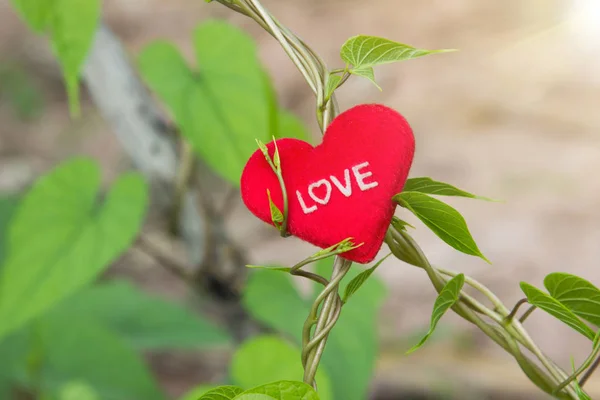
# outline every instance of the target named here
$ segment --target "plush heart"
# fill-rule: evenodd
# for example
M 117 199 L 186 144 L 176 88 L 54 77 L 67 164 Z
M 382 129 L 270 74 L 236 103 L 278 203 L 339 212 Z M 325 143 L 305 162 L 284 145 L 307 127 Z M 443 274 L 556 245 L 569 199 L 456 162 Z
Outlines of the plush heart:
M 361 263 L 367 263 L 373 260 L 380 249 L 395 209 L 392 197 L 402 191 L 413 159 L 415 145 L 412 130 L 406 120 L 397 112 L 383 105 L 370 104 L 357 106 L 339 115 L 326 130 L 322 144 L 315 147 L 306 142 L 294 139 L 280 139 L 276 141 L 280 156 L 282 172 L 288 196 L 288 232 L 314 245 L 327 248 L 351 236 L 355 244 L 364 243 L 360 247 L 343 254 L 344 258 Z M 246 165 L 241 178 L 241 192 L 244 203 L 252 213 L 265 222 L 272 224 L 267 189 L 269 189 L 274 203 L 283 211 L 282 191 L 276 176 L 261 151 L 257 150 L 251 157 Z M 274 152 L 274 141 L 266 145 L 272 158 Z

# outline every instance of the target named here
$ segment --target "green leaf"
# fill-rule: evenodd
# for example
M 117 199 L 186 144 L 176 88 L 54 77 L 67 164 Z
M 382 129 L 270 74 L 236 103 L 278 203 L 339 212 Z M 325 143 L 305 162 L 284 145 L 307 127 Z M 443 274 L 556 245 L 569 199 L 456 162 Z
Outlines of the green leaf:
M 14 7 L 30 28 L 37 32 L 43 31 L 47 26 L 52 15 L 53 9 L 55 6 L 56 0 L 11 0 Z
M 194 398 L 193 400 L 229 400 L 233 399 L 244 391 L 242 389 L 236 386 L 221 386 L 214 389 L 208 391 L 198 398 Z
M 291 272 L 291 268 L 287 267 L 278 267 L 268 266 L 250 265 L 246 265 L 247 268 L 256 269 L 260 269 L 272 271 L 286 272 L 287 273 Z
M 275 136 L 276 139 L 287 137 L 289 138 L 293 138 L 305 141 L 310 143 L 310 135 L 306 127 L 302 121 L 296 116 L 290 112 L 286 110 L 280 109 L 278 117 L 278 130 Z
M 596 334 L 591 329 L 572 312 L 560 302 L 552 297 L 533 286 L 522 281 L 520 285 L 527 298 L 529 303 L 545 311 L 590 339 L 590 340 L 594 340 Z
M 276 400 L 275 398 L 264 394 L 256 394 L 250 393 L 248 394 L 242 394 L 234 399 L 238 400 Z
M 329 74 L 326 85 L 325 96 L 326 99 L 330 99 L 334 92 L 339 86 L 342 80 L 342 76 L 335 74 Z
M 147 185 L 139 174 L 129 173 L 122 176 L 115 182 L 102 203 L 98 203 L 98 190 L 100 186 L 100 175 L 98 165 L 89 159 L 80 158 L 65 162 L 38 180 L 23 200 L 13 219 L 8 235 L 7 244 L 9 251 L 0 275 L 0 338 L 35 317 L 46 311 L 61 300 L 72 294 L 92 281 L 130 246 L 141 227 L 147 204 Z
M 259 394 L 277 400 L 316 400 L 323 399 L 322 394 L 320 398 L 312 387 L 302 382 L 296 381 L 281 380 L 279 381 L 260 386 L 246 391 L 241 395 L 235 398 L 239 400 L 267 400 L 262 397 L 253 397 L 248 395 L 255 394 Z
M 380 260 L 372 267 L 362 272 L 351 280 L 348 284 L 345 289 L 345 293 L 342 300 L 345 304 L 350 297 L 360 289 L 360 288 L 367 280 L 372 274 L 391 254 L 391 253 Z
M 30 346 L 31 342 L 29 332 L 21 329 L 0 340 L 0 375 L 0 399 L 11 399 L 12 387 L 15 383 L 20 382 L 26 374 L 27 366 L 27 358 L 30 351 Z
M 384 38 L 360 35 L 351 38 L 342 46 L 341 53 L 341 58 L 347 63 L 353 65 L 355 69 L 362 69 L 378 65 L 407 60 L 425 56 L 431 54 L 448 52 L 454 50 L 430 50 L 418 49 L 408 45 L 392 41 Z
M 78 116 L 80 112 L 79 99 L 79 75 L 95 36 L 100 17 L 100 0 L 55 0 L 52 16 L 50 20 L 50 28 L 52 40 L 52 46 L 61 64 L 70 104 L 71 115 Z
M 377 83 L 375 79 L 374 71 L 372 67 L 363 67 L 361 68 L 356 68 L 350 69 L 350 73 L 354 75 L 359 76 L 366 78 L 372 82 L 381 92 L 383 90 L 382 89 Z
M 544 280 L 544 285 L 552 297 L 557 300 L 579 317 L 597 326 L 600 326 L 600 289 L 581 277 L 565 273 L 553 273 L 546 276 Z
M 220 175 L 235 185 L 239 185 L 239 180 L 246 161 L 255 150 L 255 138 L 270 139 L 270 120 L 268 91 L 265 85 L 264 71 L 258 60 L 256 46 L 250 37 L 240 30 L 225 22 L 210 21 L 199 25 L 194 34 L 194 42 L 199 72 L 192 72 L 177 49 L 165 42 L 157 42 L 146 47 L 140 56 L 140 70 L 144 79 L 166 104 L 173 115 L 182 133 L 205 162 Z
M 124 400 L 136 399 L 155 400 L 164 400 L 163 396 L 141 357 L 115 334 L 90 318 L 83 317 L 75 319 L 69 314 L 54 309 L 42 317 L 33 327 L 41 345 L 41 368 L 39 372 L 41 389 L 45 392 L 57 394 L 67 384 L 74 381 L 84 382 L 95 391 L 99 399 Z
M 284 217 L 282 213 L 272 200 L 269 189 L 267 189 L 267 195 L 268 197 L 271 216 L 271 218 L 275 226 L 279 228 L 283 222 L 284 221 Z
M 235 384 L 241 387 L 252 387 L 260 385 L 271 380 L 298 380 L 303 378 L 303 369 L 300 359 L 300 349 L 295 347 L 276 336 L 264 335 L 246 341 L 235 353 L 231 363 L 230 374 Z M 316 378 L 321 399 L 332 399 L 330 382 L 323 369 L 319 369 Z M 243 393 L 262 393 L 274 396 L 273 393 L 259 392 L 252 390 Z
M 424 343 L 428 340 L 435 330 L 437 324 L 441 318 L 450 308 L 456 304 L 460 297 L 460 293 L 464 284 L 465 279 L 464 274 L 458 274 L 447 282 L 435 301 L 431 319 L 429 331 L 427 333 L 420 341 L 420 342 L 408 350 L 407 354 L 411 353 L 422 347 Z
M 125 281 L 114 281 L 93 286 L 77 294 L 59 306 L 62 312 L 71 315 L 74 320 L 87 315 L 117 333 L 133 347 L 142 350 L 177 349 L 202 348 L 227 345 L 231 339 L 227 332 L 183 306 L 178 304 L 144 292 Z
M 394 196 L 394 200 L 398 202 L 402 207 L 406 208 L 414 214 L 441 239 L 455 249 L 469 255 L 478 256 L 489 263 L 489 260 L 482 254 L 468 229 L 466 222 L 459 212 L 447 204 L 423 193 L 406 191 Z
M 8 230 L 9 225 L 19 203 L 19 200 L 17 196 L 8 196 L 4 197 L 0 197 L 0 271 L 6 254 L 5 244 L 6 238 L 6 234 Z
M 455 187 L 447 183 L 436 181 L 428 177 L 419 177 L 417 178 L 411 178 L 406 181 L 403 191 L 408 192 L 417 192 L 434 195 L 447 196 L 456 196 L 489 201 L 496 201 L 485 197 L 478 196 Z

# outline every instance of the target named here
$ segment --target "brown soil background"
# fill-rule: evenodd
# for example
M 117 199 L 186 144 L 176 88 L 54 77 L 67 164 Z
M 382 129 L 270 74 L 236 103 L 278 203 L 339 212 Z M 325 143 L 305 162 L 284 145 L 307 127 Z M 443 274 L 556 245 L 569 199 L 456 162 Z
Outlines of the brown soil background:
M 424 48 L 458 48 L 459 52 L 379 68 L 375 71 L 383 93 L 364 80 L 352 79 L 338 92 L 342 109 L 361 102 L 382 102 L 399 110 L 411 121 L 417 137 L 417 154 L 411 176 L 431 176 L 485 196 L 502 199 L 502 203 L 450 200 L 465 216 L 482 251 L 494 262 L 492 266 L 456 252 L 421 227 L 414 233 L 432 262 L 465 272 L 491 287 L 509 306 L 522 297 L 518 284 L 522 279 L 539 286 L 547 273 L 561 271 L 579 274 L 600 285 L 600 155 L 600 28 L 600 4 L 595 0 L 515 0 L 493 1 L 469 0 L 296 0 L 264 1 L 271 11 L 315 48 L 333 68 L 341 64 L 338 54 L 340 45 L 353 34 L 379 35 Z M 447 333 L 425 350 L 408 357 L 402 356 L 408 345 L 400 340 L 426 327 L 435 294 L 423 272 L 390 259 L 379 270 L 391 292 L 381 315 L 382 354 L 377 379 L 381 384 L 436 388 L 458 387 L 448 398 L 509 398 L 502 390 L 526 393 L 521 398 L 539 398 L 513 362 L 474 329 L 452 314 L 442 320 Z M 117 142 L 90 102 L 84 99 L 82 120 L 70 122 L 59 72 L 44 40 L 31 34 L 17 18 L 7 0 L 0 0 L 0 61 L 17 61 L 31 74 L 45 101 L 44 115 L 31 123 L 19 120 L 5 102 L 0 102 L 0 191 L 19 189 L 60 160 L 79 154 L 93 155 L 105 166 L 107 181 L 128 164 Z M 196 24 L 210 17 L 226 18 L 251 33 L 259 43 L 261 56 L 271 73 L 283 104 L 305 119 L 317 135 L 313 112 L 314 100 L 301 77 L 275 42 L 252 23 L 219 5 L 196 0 L 105 0 L 104 17 L 134 55 L 151 40 L 162 38 L 174 41 L 188 55 L 192 54 L 190 35 Z M 229 219 L 236 222 L 233 234 L 256 262 L 291 262 L 302 258 L 313 249 L 304 243 L 276 238 L 238 203 Z M 590 344 L 568 328 L 537 312 L 526 324 L 542 348 L 565 367 L 572 355 L 579 361 L 587 355 Z M 206 376 L 195 361 L 164 356 L 157 361 L 163 382 L 174 395 L 190 387 L 199 376 Z M 177 297 L 180 286 L 159 270 L 147 285 L 167 295 Z M 589 387 L 600 388 L 600 377 L 595 377 Z

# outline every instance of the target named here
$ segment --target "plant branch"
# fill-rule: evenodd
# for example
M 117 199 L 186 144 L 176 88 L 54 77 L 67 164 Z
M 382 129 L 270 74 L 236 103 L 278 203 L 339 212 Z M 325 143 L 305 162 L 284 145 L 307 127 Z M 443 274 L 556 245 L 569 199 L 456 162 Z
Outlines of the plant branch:
M 579 383 L 582 388 L 585 384 L 597 369 L 600 365 L 600 356 L 598 356 L 590 367 L 584 374 L 580 380 Z

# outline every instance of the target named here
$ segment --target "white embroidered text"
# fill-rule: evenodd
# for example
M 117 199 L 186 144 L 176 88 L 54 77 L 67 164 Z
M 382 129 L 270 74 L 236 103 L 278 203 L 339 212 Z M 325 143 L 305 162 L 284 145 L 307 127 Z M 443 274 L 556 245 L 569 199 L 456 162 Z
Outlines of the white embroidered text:
M 367 178 L 372 177 L 373 173 L 365 168 L 369 167 L 369 162 L 364 162 L 344 171 L 343 178 L 343 182 L 335 176 L 331 175 L 328 179 L 321 179 L 309 185 L 307 189 L 309 200 L 308 204 L 304 199 L 303 194 L 297 189 L 296 195 L 303 212 L 306 214 L 312 213 L 318 209 L 317 204 L 322 205 L 327 205 L 331 198 L 334 186 L 344 197 L 350 197 L 352 194 L 352 183 L 350 171 L 351 169 L 358 187 L 362 191 L 366 191 L 378 186 L 378 182 L 373 180 L 366 181 Z

